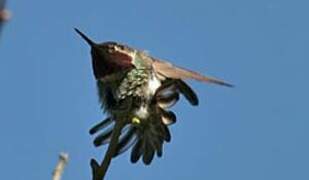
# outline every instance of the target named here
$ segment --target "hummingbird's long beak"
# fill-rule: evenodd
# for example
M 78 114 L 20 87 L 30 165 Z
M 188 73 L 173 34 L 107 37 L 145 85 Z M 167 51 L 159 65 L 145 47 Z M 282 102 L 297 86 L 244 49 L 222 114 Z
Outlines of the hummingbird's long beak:
M 97 44 L 95 43 L 90 39 L 83 33 L 79 30 L 76 28 L 73 29 L 88 43 L 91 47 L 95 47 L 93 46 Z

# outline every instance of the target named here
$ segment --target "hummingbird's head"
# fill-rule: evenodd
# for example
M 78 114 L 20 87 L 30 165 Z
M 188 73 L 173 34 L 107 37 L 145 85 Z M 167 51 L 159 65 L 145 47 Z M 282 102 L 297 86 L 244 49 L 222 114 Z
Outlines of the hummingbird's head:
M 114 42 L 109 41 L 111 42 L 96 43 L 94 42 L 83 33 L 77 29 L 75 27 L 75 31 L 90 45 L 93 64 L 94 74 L 97 79 L 102 78 L 103 78 L 107 75 L 108 75 L 125 70 L 132 68 L 133 66 L 132 62 L 136 52 L 135 50 L 125 45 Z

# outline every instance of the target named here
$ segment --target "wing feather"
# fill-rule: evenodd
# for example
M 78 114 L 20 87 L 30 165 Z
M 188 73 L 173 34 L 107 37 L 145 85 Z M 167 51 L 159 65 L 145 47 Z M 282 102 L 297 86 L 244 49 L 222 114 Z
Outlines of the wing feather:
M 234 86 L 230 84 L 218 79 L 211 77 L 207 77 L 200 74 L 196 72 L 172 65 L 172 64 L 167 62 L 158 60 L 154 60 L 153 63 L 153 67 L 156 72 L 166 77 L 174 79 L 184 79 L 182 80 L 188 79 L 192 79 L 204 82 L 207 82 L 225 86 L 229 87 L 233 87 Z

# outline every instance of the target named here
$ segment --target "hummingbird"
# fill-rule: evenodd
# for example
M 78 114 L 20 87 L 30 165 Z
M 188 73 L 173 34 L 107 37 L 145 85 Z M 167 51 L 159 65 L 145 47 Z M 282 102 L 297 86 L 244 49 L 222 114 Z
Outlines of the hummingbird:
M 216 78 L 205 76 L 193 71 L 173 65 L 169 62 L 150 56 L 147 52 L 133 48 L 124 44 L 110 41 L 101 43 L 96 43 L 75 27 L 75 31 L 87 42 L 91 49 L 93 73 L 95 78 L 98 90 L 99 101 L 103 110 L 107 114 L 107 118 L 90 129 L 90 134 L 95 134 L 102 131 L 94 140 L 94 145 L 99 146 L 109 144 L 108 150 L 105 155 L 106 160 L 105 167 L 100 169 L 105 171 L 111 159 L 132 148 L 130 160 L 135 163 L 142 159 L 145 165 L 149 165 L 152 161 L 155 154 L 160 158 L 163 153 L 163 143 L 171 141 L 171 135 L 168 127 L 176 122 L 176 117 L 175 113 L 169 110 L 179 99 L 181 95 L 185 97 L 191 105 L 196 106 L 199 104 L 198 97 L 194 91 L 185 81 L 189 79 L 231 87 L 232 85 Z M 94 160 L 91 160 L 92 167 L 100 168 L 104 163 L 100 165 Z

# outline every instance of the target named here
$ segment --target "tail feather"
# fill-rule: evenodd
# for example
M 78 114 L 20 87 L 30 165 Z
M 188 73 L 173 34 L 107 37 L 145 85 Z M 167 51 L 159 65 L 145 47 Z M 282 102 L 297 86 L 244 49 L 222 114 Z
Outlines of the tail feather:
M 155 96 L 156 103 L 162 108 L 165 109 L 171 108 L 179 99 L 179 93 L 180 93 L 189 101 L 191 105 L 195 106 L 198 105 L 198 97 L 191 87 L 182 80 L 175 80 L 167 79 L 157 90 Z
M 142 145 L 143 147 L 143 140 L 139 140 L 134 146 L 131 153 L 131 157 L 130 159 L 132 163 L 136 163 L 140 158 L 142 154 L 143 150 L 142 147 L 143 149 Z
M 109 117 L 107 118 L 101 122 L 92 127 L 89 131 L 90 134 L 92 135 L 101 130 L 105 128 L 110 125 L 113 121 L 112 118 Z
M 161 118 L 163 123 L 168 126 L 169 125 L 176 123 L 176 115 L 171 111 L 166 111 L 162 110 L 162 118 Z
M 196 94 L 189 85 L 187 85 L 184 81 L 180 80 L 176 80 L 176 82 L 178 89 L 179 90 L 181 94 L 183 94 L 185 98 L 189 101 L 191 105 L 195 106 L 199 104 L 198 98 Z
M 109 143 L 112 136 L 113 128 L 110 128 L 104 131 L 95 138 L 93 142 L 96 147 Z
M 163 153 L 163 146 L 164 142 L 170 142 L 171 138 L 171 135 L 169 130 L 167 126 L 162 119 L 163 115 L 167 116 L 168 115 L 170 119 L 170 121 L 176 121 L 176 117 L 173 112 L 167 112 L 164 110 L 158 107 L 156 107 L 156 111 L 152 113 L 148 119 L 143 121 L 145 123 L 140 125 L 138 129 L 139 131 L 138 135 L 139 139 L 137 143 L 135 145 L 132 150 L 131 157 L 131 163 L 135 163 L 141 158 L 145 165 L 150 165 L 156 153 L 158 157 L 161 157 Z M 172 123 L 167 123 L 170 124 Z
M 127 150 L 137 141 L 136 132 L 136 128 L 134 127 L 130 127 L 130 128 L 125 134 L 125 136 L 124 134 L 122 138 L 121 136 L 119 143 L 118 142 L 116 153 L 114 154 L 114 158 L 115 157 L 121 154 Z
M 174 90 L 175 91 L 171 94 L 167 96 L 164 96 L 160 94 L 161 95 L 157 96 L 157 102 L 160 107 L 164 109 L 170 108 L 176 104 L 179 99 L 179 94 L 178 92 Z
M 148 141 L 145 141 L 144 146 L 144 148 L 143 161 L 145 165 L 149 165 L 152 161 L 154 156 L 155 150 L 156 149 L 152 146 L 151 141 L 149 143 L 145 143 Z M 147 137 L 147 139 L 151 138 L 152 137 Z
M 165 134 L 164 139 L 166 142 L 170 142 L 171 140 L 171 135 L 169 130 L 167 126 L 163 125 L 165 126 L 163 126 Z
M 157 150 L 157 155 L 158 157 L 162 157 L 163 153 L 163 142 L 160 142 L 158 147 Z
M 160 155 L 160 152 L 157 151 L 161 151 L 161 153 L 162 155 L 162 145 L 164 141 L 163 140 L 158 138 L 154 138 L 151 142 L 151 144 L 157 152 L 157 155 L 159 153 Z
M 105 127 L 107 126 L 103 127 L 105 128 L 102 127 L 99 129 L 103 130 L 94 140 L 93 142 L 96 147 L 107 144 L 110 142 L 112 135 L 112 133 L 114 129 L 114 124 L 110 126 Z M 126 126 L 126 127 L 122 129 L 121 134 L 122 136 L 120 137 L 126 137 L 124 136 L 128 135 L 130 127 L 128 126 Z M 99 125 L 95 125 L 95 127 L 97 126 Z

